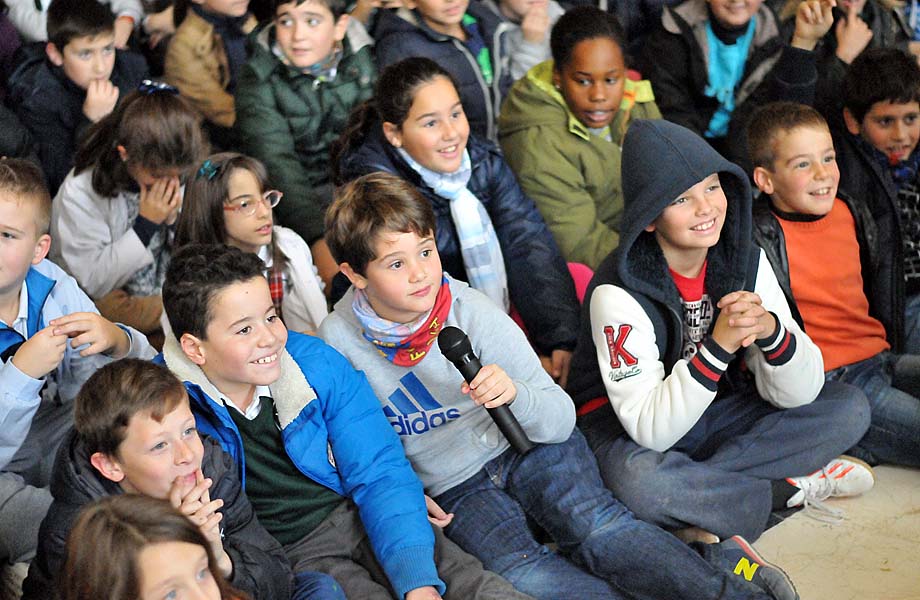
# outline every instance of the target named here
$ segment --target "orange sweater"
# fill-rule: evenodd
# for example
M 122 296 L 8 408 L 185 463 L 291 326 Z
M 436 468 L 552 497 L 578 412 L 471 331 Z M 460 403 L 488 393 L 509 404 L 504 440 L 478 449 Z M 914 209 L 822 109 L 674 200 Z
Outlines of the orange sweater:
M 829 213 L 819 220 L 810 222 L 790 221 L 777 217 L 784 232 L 793 295 L 803 319 L 807 333 L 822 351 L 826 371 L 867 359 L 889 348 L 883 324 L 869 314 L 869 305 L 863 287 L 859 249 L 853 217 L 846 205 L 838 197 Z

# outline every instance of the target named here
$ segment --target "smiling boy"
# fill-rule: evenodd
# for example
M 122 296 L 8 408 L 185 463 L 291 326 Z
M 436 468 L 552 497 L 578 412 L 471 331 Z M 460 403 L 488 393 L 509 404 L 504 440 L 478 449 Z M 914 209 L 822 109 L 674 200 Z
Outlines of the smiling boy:
M 120 96 L 137 87 L 147 74 L 147 65 L 140 55 L 115 49 L 114 18 L 108 7 L 94 0 L 56 0 L 48 10 L 48 41 L 42 54 L 31 52 L 9 77 L 10 97 L 20 119 L 30 131 L 36 143 L 41 164 L 52 196 L 72 166 L 78 139 L 86 128 L 112 112 Z
M 232 585 L 262 600 L 289 600 L 291 591 L 291 571 L 280 545 L 261 527 L 242 488 L 234 463 L 213 439 L 200 439 L 183 385 L 163 366 L 140 360 L 125 359 L 103 367 L 87 381 L 74 403 L 75 425 L 57 455 L 51 487 L 55 498 L 41 527 L 39 549 L 24 586 L 24 600 L 56 598 L 56 576 L 66 560 L 65 542 L 81 508 L 97 499 L 118 494 L 139 494 L 169 501 L 197 525 L 211 546 L 219 568 Z
M 795 322 L 763 251 L 751 243 L 750 187 L 745 172 L 716 153 L 699 135 L 668 121 L 636 120 L 627 131 L 623 151 L 624 215 L 619 248 L 602 263 L 588 288 L 569 388 L 578 407 L 579 423 L 597 456 L 605 482 L 637 516 L 661 526 L 710 539 L 738 534 L 755 539 L 763 532 L 771 511 L 839 495 L 861 494 L 873 485 L 872 470 L 856 461 L 834 457 L 860 440 L 868 425 L 868 406 L 860 390 L 834 382 L 824 383 L 822 353 Z
M 858 385 L 867 395 L 873 417 L 868 434 L 849 452 L 873 464 L 884 463 L 920 466 L 920 401 L 915 388 L 902 391 L 894 388 L 894 373 L 917 379 L 916 357 L 906 360 L 890 350 L 889 335 L 900 339 L 903 319 L 891 309 L 902 304 L 893 298 L 897 291 L 876 267 L 882 255 L 893 253 L 893 249 L 877 245 L 880 238 L 871 213 L 864 203 L 836 192 L 840 177 L 831 135 L 823 118 L 811 107 L 787 103 L 769 104 L 755 114 L 749 125 L 748 141 L 755 168 L 753 178 L 764 197 L 755 208 L 755 237 L 773 266 L 795 315 L 821 350 L 827 379 Z M 812 250 L 820 245 L 820 259 Z

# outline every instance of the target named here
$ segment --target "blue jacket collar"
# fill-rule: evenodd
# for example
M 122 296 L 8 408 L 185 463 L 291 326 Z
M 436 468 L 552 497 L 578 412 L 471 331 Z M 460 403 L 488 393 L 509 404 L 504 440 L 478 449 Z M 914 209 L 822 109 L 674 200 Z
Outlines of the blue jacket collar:
M 42 314 L 44 306 L 56 283 L 54 280 L 42 274 L 33 268 L 30 268 L 25 279 L 28 295 L 27 337 L 24 338 L 9 326 L 0 330 L 0 353 L 5 361 L 7 352 L 11 346 L 20 344 L 37 333 L 44 325 Z

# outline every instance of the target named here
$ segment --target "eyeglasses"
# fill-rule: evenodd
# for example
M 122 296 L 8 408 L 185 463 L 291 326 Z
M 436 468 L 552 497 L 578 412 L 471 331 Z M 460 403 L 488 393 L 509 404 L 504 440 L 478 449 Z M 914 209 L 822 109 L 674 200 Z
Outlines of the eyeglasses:
M 150 95 L 157 92 L 166 92 L 175 95 L 179 95 L 179 90 L 175 87 L 167 83 L 149 79 L 145 79 L 138 85 L 138 90 L 146 95 Z
M 251 216 L 255 214 L 258 205 L 258 201 L 250 198 L 231 204 L 224 204 L 223 210 L 230 212 L 238 212 L 244 216 Z M 263 194 L 261 201 L 266 204 L 269 208 L 273 208 L 277 206 L 283 196 L 282 192 L 275 190 L 269 190 Z

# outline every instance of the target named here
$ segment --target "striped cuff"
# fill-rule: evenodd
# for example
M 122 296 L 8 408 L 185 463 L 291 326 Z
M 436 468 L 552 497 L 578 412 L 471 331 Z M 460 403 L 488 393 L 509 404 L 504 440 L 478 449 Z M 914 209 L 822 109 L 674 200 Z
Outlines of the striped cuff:
M 712 393 L 717 391 L 719 381 L 733 356 L 718 345 L 712 338 L 708 337 L 700 345 L 698 351 L 688 363 L 689 372 L 694 379 Z
M 771 312 L 776 322 L 777 326 L 773 334 L 768 338 L 754 341 L 763 352 L 768 364 L 775 366 L 779 366 L 788 362 L 794 354 L 796 349 L 796 339 L 784 326 L 776 315 Z

